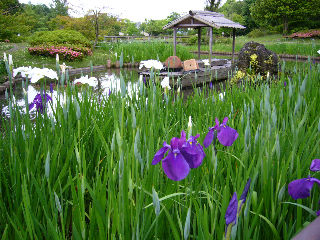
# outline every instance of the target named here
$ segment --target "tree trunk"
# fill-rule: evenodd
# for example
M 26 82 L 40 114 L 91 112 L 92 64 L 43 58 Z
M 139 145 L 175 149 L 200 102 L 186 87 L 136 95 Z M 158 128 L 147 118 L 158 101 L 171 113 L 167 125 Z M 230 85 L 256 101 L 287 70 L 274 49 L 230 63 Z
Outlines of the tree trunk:
M 283 20 L 283 35 L 286 35 L 288 32 L 288 19 L 286 15 Z
M 99 33 L 99 27 L 98 20 L 99 14 L 97 11 L 95 14 L 94 12 L 95 22 L 95 37 L 96 35 L 95 40 L 94 47 L 97 45 Z

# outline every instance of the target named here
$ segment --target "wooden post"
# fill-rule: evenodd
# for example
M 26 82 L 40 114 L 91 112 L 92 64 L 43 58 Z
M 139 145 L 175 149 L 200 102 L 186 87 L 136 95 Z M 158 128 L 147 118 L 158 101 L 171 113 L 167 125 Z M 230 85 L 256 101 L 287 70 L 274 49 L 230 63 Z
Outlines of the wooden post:
M 198 30 L 198 59 L 201 59 L 200 55 L 201 41 L 201 27 L 199 27 Z
M 212 55 L 212 43 L 213 39 L 212 32 L 212 27 L 210 27 L 209 30 L 209 61 L 210 67 L 211 69 Z
M 173 56 L 176 56 L 176 47 L 177 43 L 176 38 L 177 32 L 177 28 L 174 28 L 173 33 L 174 37 L 173 41 L 174 47 L 173 52 Z
M 236 30 L 237 29 L 233 28 L 233 36 L 232 51 L 232 63 L 234 63 L 234 59 L 235 47 L 235 34 Z

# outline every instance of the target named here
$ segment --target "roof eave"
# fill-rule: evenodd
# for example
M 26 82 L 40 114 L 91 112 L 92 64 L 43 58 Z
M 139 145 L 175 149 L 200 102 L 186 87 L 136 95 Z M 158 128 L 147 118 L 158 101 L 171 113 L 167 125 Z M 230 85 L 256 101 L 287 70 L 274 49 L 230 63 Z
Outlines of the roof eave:
M 192 15 L 189 13 L 184 16 L 173 21 L 169 23 L 162 28 L 164 30 L 172 28 L 175 28 L 175 25 L 179 24 L 182 21 L 190 17 L 195 19 L 199 21 L 204 24 L 208 25 L 208 27 L 218 28 L 216 29 L 218 29 L 222 27 L 230 28 L 243 29 L 247 28 L 238 23 L 236 23 L 236 26 L 220 26 L 212 22 L 207 21 L 200 17 L 202 16 L 197 16 L 197 14 Z
M 164 26 L 163 29 L 164 30 L 171 28 L 173 28 L 175 24 L 186 19 L 190 16 L 192 17 L 194 17 L 188 14 L 171 22 Z M 180 21 L 177 21 L 178 20 Z
M 195 19 L 203 23 L 208 25 L 209 28 L 209 26 L 219 29 L 220 27 L 219 26 L 211 22 L 206 21 L 200 17 L 198 17 L 195 15 L 194 14 L 194 19 Z

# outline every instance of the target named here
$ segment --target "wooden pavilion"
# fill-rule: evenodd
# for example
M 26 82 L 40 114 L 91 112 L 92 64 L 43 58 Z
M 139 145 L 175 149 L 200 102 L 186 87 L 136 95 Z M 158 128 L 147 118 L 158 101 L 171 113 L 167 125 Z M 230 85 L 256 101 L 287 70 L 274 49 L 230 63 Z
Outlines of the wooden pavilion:
M 211 65 L 212 53 L 212 42 L 213 38 L 212 33 L 212 28 L 221 28 L 219 27 L 232 28 L 233 30 L 233 34 L 232 57 L 232 62 L 234 62 L 235 38 L 235 29 L 244 29 L 245 27 L 224 17 L 224 15 L 220 13 L 213 12 L 207 11 L 192 11 L 190 10 L 188 14 L 177 19 L 169 23 L 163 27 L 164 30 L 171 28 L 173 29 L 174 40 L 173 45 L 174 43 L 174 50 L 173 55 L 176 56 L 176 48 L 177 40 L 176 42 L 177 29 L 182 28 L 193 28 L 198 29 L 198 58 L 200 59 L 201 34 L 201 27 L 209 27 L 209 61 Z

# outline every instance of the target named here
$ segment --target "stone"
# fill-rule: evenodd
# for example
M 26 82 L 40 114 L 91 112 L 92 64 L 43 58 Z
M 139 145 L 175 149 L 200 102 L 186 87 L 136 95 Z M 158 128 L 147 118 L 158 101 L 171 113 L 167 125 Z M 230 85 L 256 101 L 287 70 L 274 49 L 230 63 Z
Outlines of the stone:
M 184 71 L 188 71 L 200 69 L 199 68 L 198 62 L 194 59 L 189 59 L 191 60 L 187 60 L 183 62 L 183 67 Z
M 168 69 L 168 67 L 172 69 L 178 69 L 182 68 L 182 63 L 180 59 L 178 58 L 180 57 L 175 56 L 171 56 L 167 58 L 164 64 L 166 68 L 167 67 Z
M 8 81 L 4 82 L 3 84 L 1 84 L 7 88 L 11 87 L 10 86 L 10 82 Z
M 278 76 L 278 69 L 279 59 L 277 55 L 273 51 L 269 50 L 262 44 L 252 41 L 245 44 L 242 48 L 239 53 L 237 66 L 239 70 L 246 72 L 246 70 L 250 68 L 251 64 L 251 70 L 256 74 L 260 73 L 261 76 L 267 76 L 269 71 L 270 76 Z
M 107 60 L 107 68 L 111 68 L 112 64 L 111 60 Z
M 7 88 L 5 87 L 7 86 L 0 85 L 0 93 L 4 93 Z

